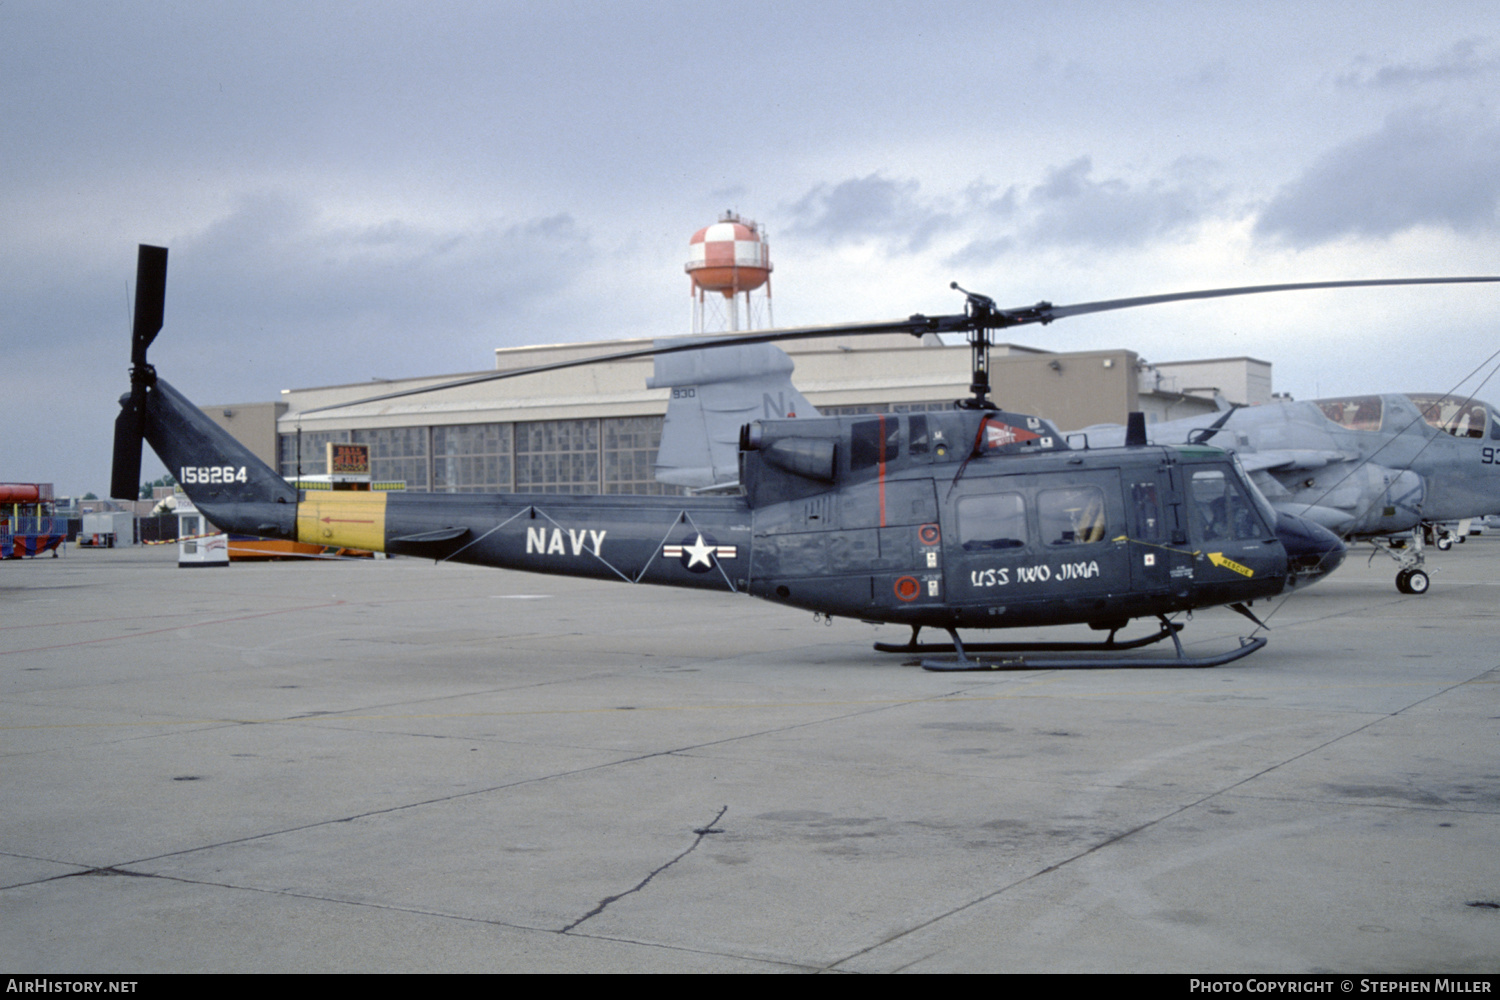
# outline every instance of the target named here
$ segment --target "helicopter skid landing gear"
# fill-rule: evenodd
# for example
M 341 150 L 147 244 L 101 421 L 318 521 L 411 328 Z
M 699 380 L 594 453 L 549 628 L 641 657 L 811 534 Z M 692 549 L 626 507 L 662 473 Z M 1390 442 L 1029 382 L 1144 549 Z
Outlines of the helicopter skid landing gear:
M 874 649 L 882 652 L 906 654 L 919 653 L 962 653 L 965 649 L 974 653 L 1049 652 L 1091 651 L 1104 652 L 1137 649 L 1163 640 L 1185 627 L 1179 623 L 1164 622 L 1162 630 L 1147 637 L 1116 643 L 1114 637 L 1116 630 L 1111 630 L 1109 638 L 1102 642 L 979 643 L 960 644 L 952 628 L 947 631 L 956 638 L 954 643 L 917 643 L 916 638 L 922 626 L 913 626 L 913 633 L 908 643 L 902 645 L 880 642 L 874 643 Z
M 1426 594 L 1430 587 L 1430 578 L 1423 568 L 1425 560 L 1423 552 L 1425 530 L 1420 526 L 1413 529 L 1409 538 L 1403 537 L 1390 539 L 1374 538 L 1372 543 L 1377 551 L 1383 552 L 1398 562 L 1399 567 L 1395 582 L 1397 590 L 1403 594 L 1417 596 Z
M 1055 669 L 1138 668 L 1206 668 L 1228 663 L 1248 655 L 1263 647 L 1267 641 L 1264 637 L 1241 638 L 1239 647 L 1226 653 L 1205 657 L 1188 657 L 1177 634 L 1183 627 L 1159 616 L 1163 629 L 1153 636 L 1125 643 L 1113 643 L 1113 632 L 1109 641 L 1100 643 L 974 644 L 968 648 L 975 652 L 1012 652 L 1018 654 L 993 660 L 970 659 L 956 631 L 952 628 L 946 629 L 953 640 L 952 646 L 915 644 L 915 630 L 909 647 L 885 646 L 883 651 L 951 651 L 957 654 L 956 660 L 923 660 L 919 663 L 925 670 L 944 672 Z M 1110 654 L 1151 644 L 1168 637 L 1172 638 L 1177 656 L 1146 658 L 1116 657 Z M 1092 651 L 1100 655 L 1085 658 L 1040 658 L 1027 660 L 1027 652 Z

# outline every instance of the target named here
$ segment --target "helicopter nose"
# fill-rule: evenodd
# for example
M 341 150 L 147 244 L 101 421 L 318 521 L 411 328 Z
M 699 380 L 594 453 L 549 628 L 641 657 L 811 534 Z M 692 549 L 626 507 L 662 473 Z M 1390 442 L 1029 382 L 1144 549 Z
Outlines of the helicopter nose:
M 1330 530 L 1305 518 L 1278 511 L 1276 534 L 1287 551 L 1290 571 L 1289 585 L 1312 583 L 1324 577 L 1343 563 L 1348 549 L 1343 541 Z

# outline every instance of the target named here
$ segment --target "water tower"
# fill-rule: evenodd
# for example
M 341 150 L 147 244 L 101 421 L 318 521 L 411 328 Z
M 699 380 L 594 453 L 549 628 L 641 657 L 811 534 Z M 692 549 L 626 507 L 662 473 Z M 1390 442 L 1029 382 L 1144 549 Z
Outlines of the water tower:
M 743 329 L 773 326 L 769 277 L 772 270 L 766 238 L 757 223 L 727 211 L 719 221 L 698 231 L 690 239 L 690 260 L 684 267 L 690 278 L 694 304 L 692 329 L 694 333 L 740 330 L 739 299 L 743 294 L 745 316 Z M 764 292 L 757 303 L 751 293 L 763 288 Z M 723 311 L 718 308 L 719 302 L 711 293 L 722 296 Z M 757 317 L 759 303 L 764 305 L 763 316 Z

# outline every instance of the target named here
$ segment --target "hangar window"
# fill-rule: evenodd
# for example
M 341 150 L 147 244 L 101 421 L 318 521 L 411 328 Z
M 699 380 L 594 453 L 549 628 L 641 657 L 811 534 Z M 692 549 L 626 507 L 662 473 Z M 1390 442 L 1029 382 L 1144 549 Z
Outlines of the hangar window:
M 304 431 L 300 436 L 300 470 L 303 475 L 323 475 L 327 473 L 326 448 L 327 443 L 343 443 L 349 441 L 349 432 L 345 430 L 333 431 Z M 298 453 L 299 447 L 298 434 L 280 434 L 278 445 L 278 461 L 283 478 L 294 478 L 298 475 L 299 461 Z
M 596 493 L 599 488 L 599 422 L 594 419 L 526 422 L 515 424 L 515 492 Z
M 360 429 L 352 431 L 350 435 L 352 443 L 361 443 L 370 445 L 371 476 L 377 481 L 404 482 L 408 489 L 424 491 L 428 489 L 428 427 Z M 304 458 L 306 453 L 306 444 L 304 439 Z
M 507 491 L 511 490 L 511 425 L 507 423 L 486 423 L 468 425 L 438 426 L 432 427 L 433 490 L 443 492 L 484 492 Z
M 663 429 L 663 418 L 658 416 L 602 418 L 603 454 L 603 493 L 611 494 L 677 495 L 683 492 L 681 487 L 661 483 L 656 480 L 654 467 Z

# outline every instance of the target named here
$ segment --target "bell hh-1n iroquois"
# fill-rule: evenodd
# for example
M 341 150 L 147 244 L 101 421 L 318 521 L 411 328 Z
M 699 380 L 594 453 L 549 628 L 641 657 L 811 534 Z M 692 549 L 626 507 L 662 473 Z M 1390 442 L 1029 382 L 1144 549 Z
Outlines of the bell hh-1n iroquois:
M 145 352 L 162 326 L 167 250 L 140 247 L 130 386 L 116 424 L 112 494 L 133 497 L 139 480 L 141 440 L 147 440 L 199 509 L 223 531 L 547 573 L 743 593 L 817 613 L 912 627 L 909 643 L 876 648 L 906 652 L 956 651 L 958 660 L 924 662 L 933 669 L 976 669 L 956 630 L 1082 624 L 1110 633 L 1105 642 L 974 646 L 968 652 L 1091 651 L 1109 656 L 1171 637 L 1177 656 L 1116 661 L 1127 666 L 1209 666 L 1240 658 L 1266 643 L 1256 637 L 1219 656 L 1186 657 L 1170 614 L 1225 604 L 1256 620 L 1245 605 L 1328 573 L 1342 561 L 1346 549 L 1337 536 L 1312 521 L 1273 510 L 1229 452 L 1204 444 L 1148 445 L 1139 414 L 1122 447 L 1093 448 L 1081 436 L 1066 440 L 1048 420 L 998 409 L 988 398 L 988 353 L 992 331 L 1088 313 L 1173 301 L 1296 289 L 1500 279 L 1401 279 L 1219 289 L 1070 305 L 1000 309 L 988 298 L 968 293 L 965 312 L 876 323 L 763 331 L 713 341 L 733 347 L 833 335 L 964 333 L 973 347 L 972 395 L 945 412 L 755 420 L 739 430 L 737 494 L 680 497 L 348 492 L 300 492 L 219 427 L 153 371 Z M 476 376 L 436 388 L 627 357 L 705 352 L 704 340 L 684 339 L 607 357 Z M 1116 642 L 1114 634 L 1134 618 L 1158 618 L 1161 631 L 1141 639 Z M 953 646 L 916 643 L 922 627 L 944 628 Z M 1099 660 L 1047 658 L 1036 665 L 1083 666 Z

